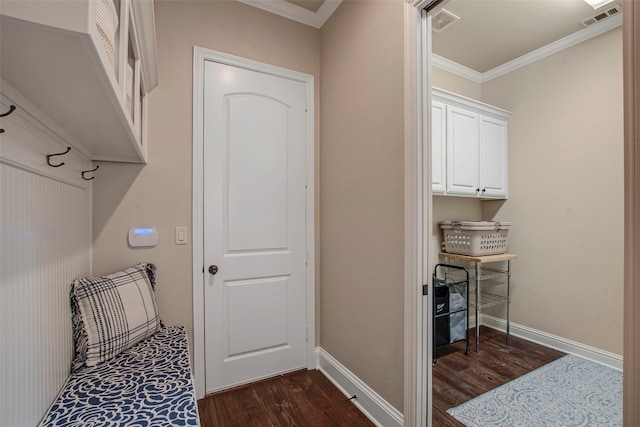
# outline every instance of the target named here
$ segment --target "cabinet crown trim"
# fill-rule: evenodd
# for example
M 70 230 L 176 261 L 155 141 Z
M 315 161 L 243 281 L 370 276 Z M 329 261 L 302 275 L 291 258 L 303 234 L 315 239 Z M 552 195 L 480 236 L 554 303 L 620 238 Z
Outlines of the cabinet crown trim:
M 432 86 L 432 100 L 443 102 L 447 104 L 465 108 L 466 109 L 489 116 L 500 119 L 507 119 L 511 116 L 512 112 L 476 100 L 438 88 Z

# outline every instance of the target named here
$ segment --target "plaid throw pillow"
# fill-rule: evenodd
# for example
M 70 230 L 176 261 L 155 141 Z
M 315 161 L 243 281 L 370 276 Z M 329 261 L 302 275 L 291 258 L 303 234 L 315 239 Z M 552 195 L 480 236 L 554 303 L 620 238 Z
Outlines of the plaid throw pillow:
M 94 366 L 110 359 L 126 349 L 157 332 L 161 327 L 154 294 L 155 276 L 155 264 L 142 263 L 125 270 L 102 277 L 86 278 L 78 278 L 73 282 L 71 290 L 71 304 L 74 332 L 75 357 L 72 363 L 72 373 L 83 367 Z

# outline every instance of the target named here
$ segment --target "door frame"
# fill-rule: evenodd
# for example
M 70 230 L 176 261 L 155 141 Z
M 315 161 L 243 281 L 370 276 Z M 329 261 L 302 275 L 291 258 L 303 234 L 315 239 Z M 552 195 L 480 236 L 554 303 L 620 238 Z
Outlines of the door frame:
M 623 417 L 624 425 L 635 425 L 640 419 L 640 410 L 637 404 L 640 399 L 640 384 L 637 367 L 640 360 L 640 269 L 638 260 L 640 251 L 640 197 L 637 192 L 640 187 L 640 149 L 637 143 L 640 137 L 640 80 L 638 71 L 640 64 L 637 53 L 640 42 L 640 9 L 632 1 L 624 0 L 623 28 L 624 118 L 625 175 L 624 242 L 624 294 Z M 415 281 L 416 267 L 408 257 L 417 256 L 420 250 L 418 244 L 411 239 L 405 239 L 405 353 L 404 426 L 431 426 L 432 403 L 431 388 L 431 363 L 421 364 L 430 353 L 428 349 L 432 338 L 430 328 L 426 331 L 420 322 L 424 309 L 409 298 L 416 296 Z M 417 129 L 425 131 L 430 128 L 429 111 L 425 113 L 425 123 L 421 123 L 421 112 L 415 98 L 422 89 L 425 105 L 430 104 L 430 56 L 431 48 L 428 27 L 417 25 L 421 9 L 427 7 L 431 9 L 445 2 L 441 0 L 405 0 L 404 26 L 405 48 L 404 56 L 405 76 L 405 157 L 411 153 L 416 154 L 419 145 L 424 144 L 424 159 L 428 159 L 430 136 L 426 132 L 423 141 Z M 430 164 L 426 160 L 421 164 L 415 164 L 405 159 L 405 231 L 416 233 L 420 226 L 414 214 L 420 210 L 416 205 L 418 201 L 422 202 L 425 217 L 424 230 L 424 241 L 428 242 L 431 212 L 429 191 L 430 185 L 422 190 L 415 187 L 415 174 L 422 172 L 426 183 L 430 178 Z M 423 247 L 424 260 L 428 259 L 428 243 Z M 420 88 L 420 76 L 425 76 L 424 87 Z
M 640 409 L 638 405 L 640 394 L 639 366 L 640 362 L 640 284 L 640 198 L 638 193 L 640 186 L 640 148 L 637 143 L 640 139 L 640 59 L 637 53 L 640 46 L 640 7 L 633 1 L 624 0 L 623 5 L 624 10 L 623 17 L 624 130 L 624 164 L 625 188 L 624 227 L 625 231 L 624 248 L 624 329 L 623 368 L 623 425 L 628 426 L 637 425 L 640 420 Z
M 431 65 L 431 49 L 430 38 L 425 38 L 431 31 L 430 18 L 423 9 L 437 5 L 442 0 L 404 0 L 404 122 L 405 180 L 404 189 L 405 211 L 404 277 L 404 426 L 415 427 L 431 426 L 432 411 L 430 354 L 432 347 L 431 310 L 430 295 L 422 296 L 422 285 L 428 283 L 428 265 L 423 261 L 429 259 L 430 250 L 429 245 L 431 230 L 431 158 L 429 154 L 431 147 L 431 109 L 422 107 L 431 103 L 431 73 L 427 72 Z
M 206 60 L 298 81 L 305 84 L 306 92 L 305 154 L 306 182 L 306 262 L 307 364 L 307 369 L 316 369 L 315 354 L 315 211 L 314 150 L 315 149 L 314 130 L 314 76 L 205 48 L 194 46 L 193 67 L 193 157 L 192 237 L 193 267 L 192 273 L 193 299 L 194 381 L 197 399 L 203 398 L 206 392 L 205 375 L 206 366 L 205 347 L 205 318 L 204 295 L 205 284 L 204 243 L 204 135 L 203 131 L 204 119 L 204 70 Z

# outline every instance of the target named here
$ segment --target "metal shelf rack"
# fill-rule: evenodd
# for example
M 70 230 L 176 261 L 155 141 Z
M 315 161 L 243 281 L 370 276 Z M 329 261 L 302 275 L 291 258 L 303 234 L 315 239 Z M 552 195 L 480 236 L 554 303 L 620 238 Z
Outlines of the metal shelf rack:
M 445 262 L 453 264 L 466 266 L 469 273 L 469 281 L 474 283 L 472 293 L 470 290 L 469 307 L 475 310 L 475 330 L 476 352 L 479 350 L 479 315 L 481 309 L 502 304 L 507 304 L 506 333 L 506 340 L 508 341 L 510 333 L 510 304 L 511 300 L 510 291 L 511 261 L 517 259 L 517 255 L 511 254 L 504 254 L 481 256 L 475 256 L 461 255 L 442 252 L 440 256 Z M 502 295 L 487 291 L 486 288 L 501 285 L 506 287 L 506 295 Z M 460 270 L 451 270 L 446 273 L 452 277 L 458 277 L 462 278 Z M 492 263 L 506 263 L 506 269 L 498 268 L 486 265 Z

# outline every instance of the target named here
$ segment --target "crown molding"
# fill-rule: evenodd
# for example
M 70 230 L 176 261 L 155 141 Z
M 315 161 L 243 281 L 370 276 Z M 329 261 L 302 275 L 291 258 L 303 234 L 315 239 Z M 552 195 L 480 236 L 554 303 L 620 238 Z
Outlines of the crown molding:
M 517 58 L 483 73 L 477 71 L 437 55 L 433 54 L 433 65 L 441 69 L 480 84 L 484 83 L 528 65 L 573 46 L 605 33 L 622 25 L 622 15 L 619 15 L 602 22 L 578 31 L 565 37 Z
M 341 4 L 342 0 L 326 0 L 316 12 L 311 11 L 284 0 L 237 0 L 246 4 L 284 17 L 316 28 L 320 29 L 326 21 L 337 8 Z
M 483 73 L 477 71 L 453 61 L 438 55 L 432 53 L 432 62 L 433 66 L 472 81 L 479 84 L 483 82 Z
M 405 0 L 405 4 L 406 3 L 410 6 L 420 10 L 425 9 L 429 12 L 442 4 L 446 0 Z
M 578 44 L 605 33 L 622 25 L 622 15 L 618 15 L 595 25 L 585 28 L 522 56 L 486 72 L 482 74 L 483 82 L 489 81 L 547 57 Z
M 443 102 L 449 105 L 455 106 L 481 114 L 502 120 L 506 120 L 511 116 L 511 112 L 476 100 L 471 98 L 465 97 L 455 93 L 438 88 L 434 86 L 432 89 L 432 99 L 438 101 Z

